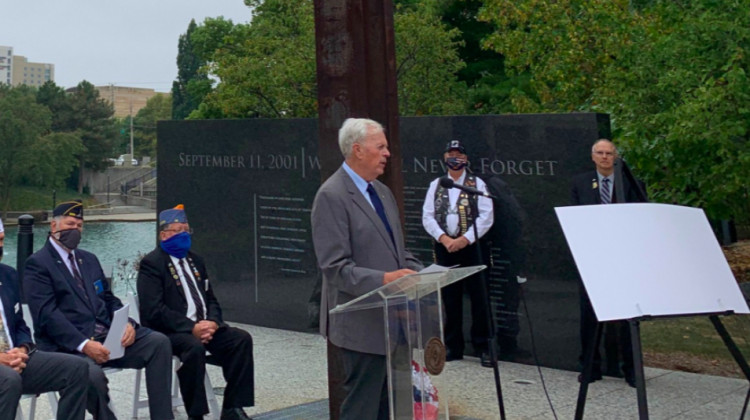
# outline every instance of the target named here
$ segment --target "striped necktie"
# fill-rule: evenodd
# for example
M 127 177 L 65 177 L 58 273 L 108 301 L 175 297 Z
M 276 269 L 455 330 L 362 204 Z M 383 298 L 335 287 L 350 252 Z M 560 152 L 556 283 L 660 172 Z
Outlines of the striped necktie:
M 0 314 L 0 353 L 4 353 L 10 350 L 9 340 L 4 326 L 4 322 L 2 316 L 2 314 Z
M 188 270 L 186 267 L 183 259 L 179 259 L 179 266 L 182 272 L 184 279 L 188 286 L 189 291 L 192 299 L 193 299 L 196 310 L 196 321 L 206 320 L 205 313 L 200 295 L 198 290 L 192 278 L 188 274 Z
M 604 204 L 610 204 L 611 202 L 611 196 L 610 181 L 607 177 L 602 179 L 602 184 L 600 189 L 600 193 L 601 203 Z

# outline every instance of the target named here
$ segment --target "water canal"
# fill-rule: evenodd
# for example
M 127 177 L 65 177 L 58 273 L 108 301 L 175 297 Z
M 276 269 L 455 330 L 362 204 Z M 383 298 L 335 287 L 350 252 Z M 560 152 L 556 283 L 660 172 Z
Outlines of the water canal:
M 114 278 L 113 290 L 119 297 L 123 297 L 127 291 L 135 287 L 133 263 L 141 256 L 151 251 L 156 243 L 156 223 L 152 221 L 146 222 L 90 222 L 85 224 L 80 247 L 95 254 L 99 258 L 106 275 Z M 15 268 L 17 264 L 17 226 L 5 226 L 6 237 L 2 262 Z M 47 239 L 49 228 L 49 224 L 40 224 L 34 226 L 34 251 L 39 250 Z

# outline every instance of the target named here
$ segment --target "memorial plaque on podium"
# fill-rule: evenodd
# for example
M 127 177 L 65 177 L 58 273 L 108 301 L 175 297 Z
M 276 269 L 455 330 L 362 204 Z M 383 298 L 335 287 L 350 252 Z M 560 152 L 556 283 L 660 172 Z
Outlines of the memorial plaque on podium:
M 385 321 L 385 332 L 373 331 L 372 334 L 384 334 L 387 347 L 388 383 L 390 418 L 394 420 L 449 420 L 448 399 L 445 390 L 442 373 L 445 365 L 445 347 L 443 343 L 443 314 L 441 297 L 439 291 L 443 287 L 483 270 L 485 265 L 429 272 L 425 271 L 398 279 L 342 305 L 338 305 L 330 311 L 330 316 L 345 316 L 346 312 L 381 308 Z

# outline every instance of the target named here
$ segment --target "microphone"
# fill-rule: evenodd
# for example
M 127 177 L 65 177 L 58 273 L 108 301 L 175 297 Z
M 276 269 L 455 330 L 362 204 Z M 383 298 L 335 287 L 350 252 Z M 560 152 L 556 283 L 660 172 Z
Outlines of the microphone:
M 471 187 L 455 183 L 450 177 L 447 176 L 440 178 L 440 186 L 447 189 L 456 188 L 461 190 L 469 194 L 476 195 L 480 195 L 492 199 L 496 198 L 487 192 Z

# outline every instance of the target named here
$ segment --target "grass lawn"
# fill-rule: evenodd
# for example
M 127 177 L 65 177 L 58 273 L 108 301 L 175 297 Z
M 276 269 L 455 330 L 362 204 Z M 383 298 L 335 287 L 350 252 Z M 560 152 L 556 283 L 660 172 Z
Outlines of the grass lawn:
M 52 189 L 44 189 L 36 187 L 13 187 L 11 194 L 11 199 L 7 211 L 23 211 L 46 210 L 51 210 L 53 206 L 53 193 Z M 93 198 L 79 195 L 75 190 L 58 189 L 56 193 L 56 203 L 70 200 L 80 198 L 84 199 L 84 205 L 87 206 L 94 204 Z
M 641 336 L 646 365 L 671 369 L 727 376 L 741 376 L 740 370 L 708 317 L 704 316 L 652 320 L 641 323 Z M 750 319 L 747 315 L 721 316 L 720 318 L 745 358 L 750 359 Z

